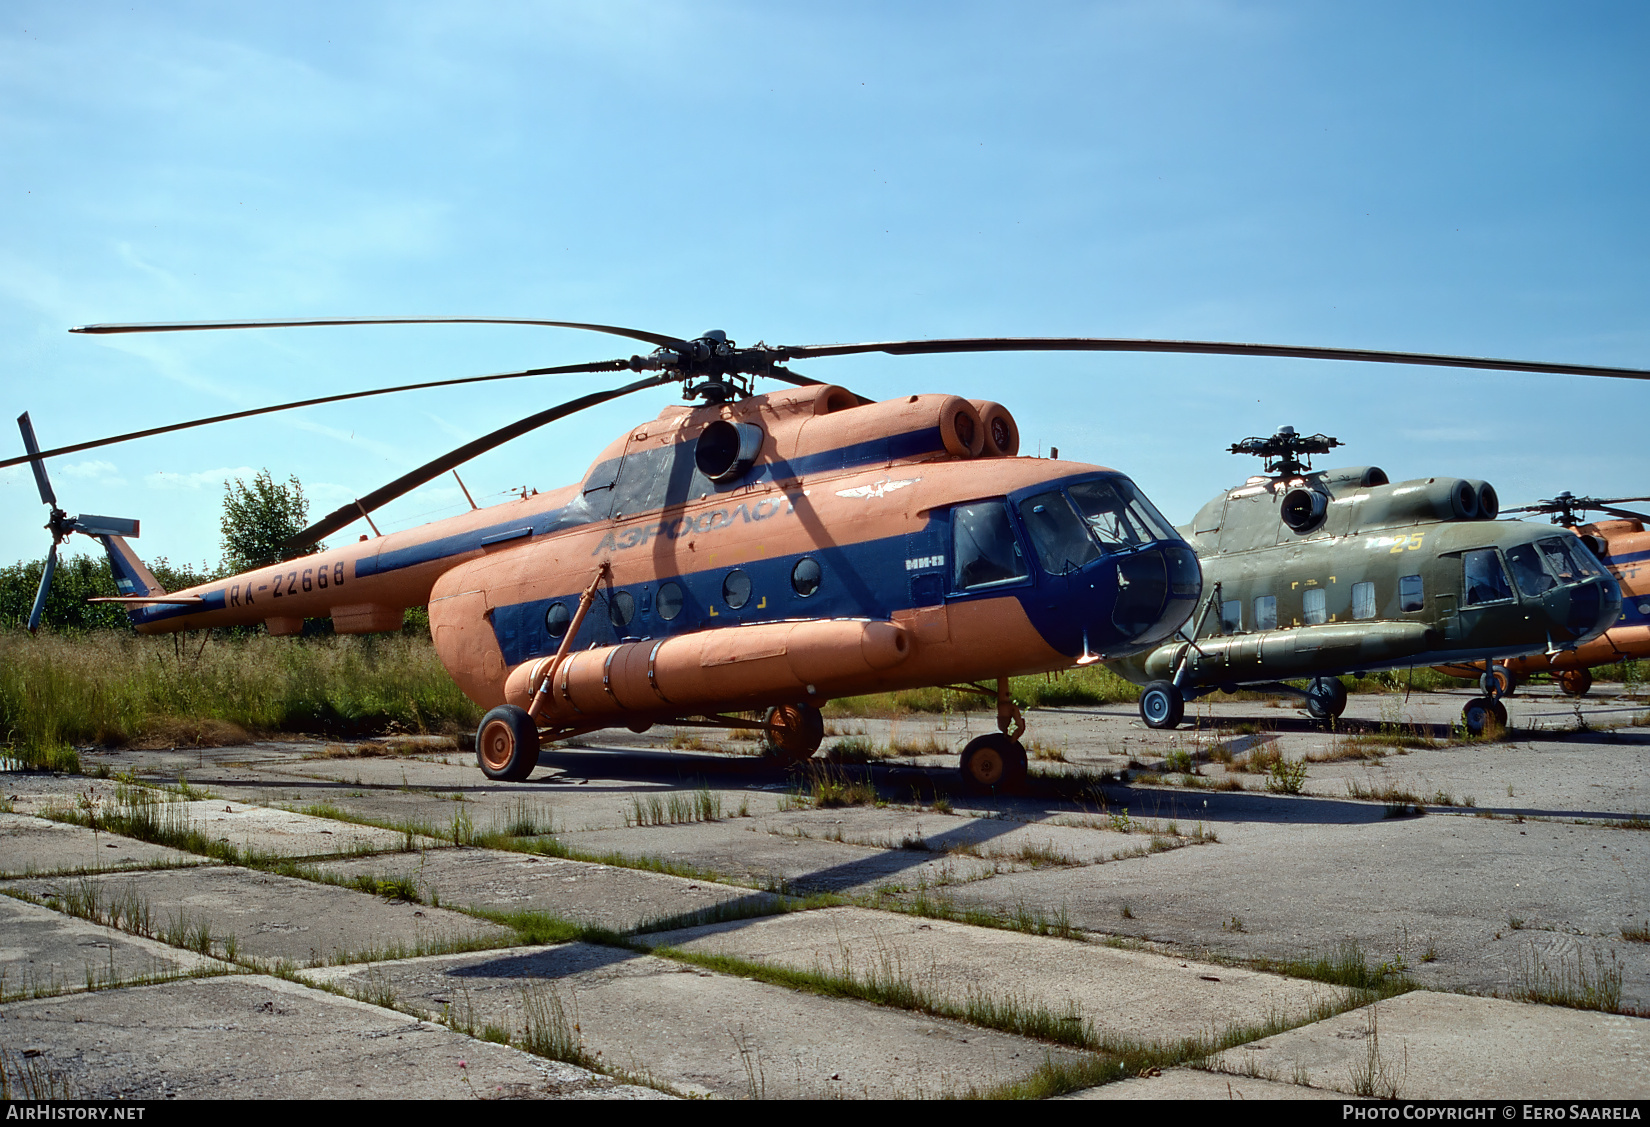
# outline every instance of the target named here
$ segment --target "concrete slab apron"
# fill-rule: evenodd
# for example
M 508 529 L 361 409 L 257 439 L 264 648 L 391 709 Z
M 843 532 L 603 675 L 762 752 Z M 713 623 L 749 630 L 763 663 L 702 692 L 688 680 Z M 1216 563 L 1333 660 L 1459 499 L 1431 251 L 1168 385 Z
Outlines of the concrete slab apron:
M 909 1097 L 957 1094 L 1024 1077 L 1051 1055 L 1057 1059 L 1070 1054 L 1034 1041 L 849 1000 L 818 997 L 615 948 L 577 944 L 402 961 L 370 967 L 330 968 L 307 973 L 338 987 L 394 991 L 398 1006 L 436 1015 L 455 1012 L 463 1020 L 519 1031 L 526 996 L 554 997 L 578 1022 L 586 1048 L 607 1066 L 646 1074 L 686 1091 L 735 1097 Z
M 230 970 L 227 964 L 149 939 L 131 935 L 9 897 L 0 897 L 0 1001 L 108 986 L 134 980 L 188 974 L 199 970 Z
M 1218 1067 L 1235 1072 L 1255 1072 L 1288 1080 L 1299 1073 L 1314 1087 L 1354 1092 L 1356 1075 L 1373 1067 L 1406 1099 L 1643 1099 L 1650 1096 L 1650 1020 L 1485 998 L 1418 991 L 1225 1052 L 1217 1060 Z
M 419 953 L 450 944 L 497 942 L 514 934 L 508 929 L 455 912 L 403 902 L 391 902 L 359 891 L 228 866 L 59 879 L 33 878 L 5 884 L 41 897 L 63 897 L 71 892 L 97 897 L 102 904 L 142 904 L 157 932 L 177 920 L 208 928 L 220 952 L 225 938 L 235 936 L 238 956 L 311 965 L 351 958 L 384 957 Z
M 233 976 L 18 1003 L 0 1007 L 0 1040 L 17 1052 L 37 1051 L 30 1063 L 68 1086 L 77 1098 L 441 1099 L 591 1097 L 652 1098 L 655 1091 L 619 1086 L 582 1068 L 537 1058 L 514 1049 L 478 1041 L 402 1014 L 265 976 Z
M 1650 884 L 1650 846 L 1643 833 L 1560 824 L 1433 816 L 1356 824 L 1249 825 L 1242 845 L 1220 844 L 1084 869 L 1017 873 L 947 890 L 958 904 L 1011 911 L 1019 902 L 1065 908 L 1075 924 L 1088 929 L 1187 946 L 1201 946 L 1238 956 L 1293 957 L 1309 951 L 1329 951 L 1350 937 L 1360 943 L 1370 963 L 1402 957 L 1423 985 L 1484 992 L 1505 991 L 1532 954 L 1557 972 L 1560 963 L 1598 956 L 1621 960 L 1624 1005 L 1650 1006 L 1650 946 L 1621 942 L 1620 926 L 1645 917 L 1641 889 Z
M 1256 1025 L 1274 1018 L 1305 1022 L 1321 1007 L 1342 1001 L 1345 991 L 1322 984 L 1142 952 L 855 908 L 834 908 L 646 935 L 643 942 L 803 970 L 885 977 L 891 972 L 917 982 L 936 995 L 960 1002 L 974 995 L 1040 1005 L 1059 1015 L 1074 1007 L 1099 1031 L 1147 1042 L 1201 1036 L 1233 1026 Z
M 87 872 L 154 866 L 199 864 L 203 858 L 170 848 L 73 825 L 25 815 L 0 813 L 0 877 L 65 872 Z
M 994 873 L 993 863 L 984 859 L 843 844 L 768 831 L 748 819 L 572 833 L 561 836 L 567 845 L 592 854 L 616 853 L 636 857 L 656 857 L 758 884 L 784 884 L 794 890 L 868 893 L 886 885 L 913 888 L 977 879 Z
M 767 906 L 777 901 L 772 894 L 717 883 L 591 863 L 493 850 L 466 847 L 381 855 L 373 858 L 320 863 L 316 869 L 348 880 L 361 876 L 412 876 L 426 901 L 504 911 L 541 911 L 583 923 L 627 931 L 650 921 L 682 916 L 728 904 Z

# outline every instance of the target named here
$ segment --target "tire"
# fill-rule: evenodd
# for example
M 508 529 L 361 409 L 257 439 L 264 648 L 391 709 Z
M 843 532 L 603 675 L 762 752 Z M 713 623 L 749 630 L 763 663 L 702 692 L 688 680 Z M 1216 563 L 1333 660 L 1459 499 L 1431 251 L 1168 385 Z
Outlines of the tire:
M 493 780 L 518 782 L 527 780 L 537 765 L 540 748 L 537 726 L 524 710 L 515 706 L 505 705 L 494 708 L 484 716 L 478 729 L 476 746 L 478 763 L 486 777 Z
M 1565 694 L 1574 697 L 1581 697 L 1586 695 L 1593 683 L 1593 679 L 1590 669 L 1584 669 L 1567 670 L 1554 674 L 1553 678 Z
M 772 761 L 787 767 L 810 759 L 821 744 L 824 734 L 823 718 L 819 709 L 809 703 L 774 706 L 764 715 L 763 728 L 767 738 L 767 757 Z
M 1348 695 L 1344 685 L 1337 677 L 1320 677 L 1313 680 L 1307 690 L 1306 707 L 1309 714 L 1313 719 L 1320 721 L 1329 721 L 1339 717 L 1344 713 L 1347 703 Z
M 1509 670 L 1498 668 L 1494 674 L 1496 689 L 1494 695 L 1496 699 L 1513 695 L 1516 691 L 1520 683 L 1519 678 Z
M 1161 680 L 1149 683 L 1142 692 L 1139 705 L 1142 720 L 1150 729 L 1172 729 L 1178 726 L 1184 715 L 1185 699 L 1172 682 Z
M 1479 737 L 1484 735 L 1492 729 L 1506 730 L 1508 716 L 1505 707 L 1498 699 L 1479 697 L 1468 701 L 1462 712 L 1463 725 L 1469 736 Z
M 970 742 L 961 753 L 960 768 L 966 789 L 971 793 L 1010 792 L 1018 790 L 1024 783 L 1027 773 L 1027 757 L 1022 745 L 999 732 L 978 737 Z

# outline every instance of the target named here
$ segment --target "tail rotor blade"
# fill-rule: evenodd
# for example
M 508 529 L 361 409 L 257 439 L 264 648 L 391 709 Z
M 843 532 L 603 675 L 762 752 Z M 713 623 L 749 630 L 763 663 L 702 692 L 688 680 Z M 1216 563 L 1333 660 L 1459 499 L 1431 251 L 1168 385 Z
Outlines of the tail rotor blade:
M 42 501 L 55 508 L 57 503 L 54 492 L 47 477 L 36 438 L 28 412 L 25 411 L 17 420 Z
M 27 627 L 30 633 L 34 634 L 38 628 L 57 563 L 57 544 L 53 542 L 46 559 L 40 584 L 30 614 Z

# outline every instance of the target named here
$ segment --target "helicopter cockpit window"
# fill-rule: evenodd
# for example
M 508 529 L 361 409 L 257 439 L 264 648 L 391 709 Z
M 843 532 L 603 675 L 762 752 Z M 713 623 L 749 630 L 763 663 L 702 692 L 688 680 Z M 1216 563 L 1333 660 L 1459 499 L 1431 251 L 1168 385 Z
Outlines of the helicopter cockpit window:
M 1242 630 L 1242 600 L 1236 600 L 1222 601 L 1220 610 L 1221 628 L 1223 633 L 1235 633 Z
M 1482 549 L 1463 553 L 1464 587 L 1463 606 L 1473 606 L 1511 600 L 1513 594 L 1497 552 L 1493 549 Z
M 1022 579 L 1028 574 L 1019 544 L 1010 525 L 1006 502 L 990 501 L 959 506 L 952 511 L 954 578 L 955 590 L 967 590 Z
M 1303 598 L 1303 618 L 1308 625 L 1324 623 L 1327 619 L 1327 591 L 1322 587 L 1305 590 Z
M 1254 601 L 1254 621 L 1256 630 L 1273 630 L 1277 628 L 1277 600 L 1275 596 L 1257 596 Z
M 1423 581 L 1420 575 L 1402 576 L 1399 581 L 1399 588 L 1400 610 L 1404 612 L 1412 612 L 1424 609 L 1425 598 Z
M 1053 491 L 1032 497 L 1020 503 L 1020 513 L 1045 570 L 1052 575 L 1067 574 L 1100 557 L 1101 553 L 1088 533 L 1086 525 L 1062 492 Z
M 1550 567 L 1562 583 L 1570 584 L 1603 574 L 1597 564 L 1588 559 L 1589 555 L 1575 538 L 1566 536 L 1543 539 L 1537 543 Z
M 1373 582 L 1363 582 L 1352 585 L 1352 614 L 1354 619 L 1370 619 L 1376 617 L 1377 609 L 1375 593 L 1375 586 Z
M 1507 550 L 1507 559 L 1519 590 L 1526 598 L 1538 597 L 1556 586 L 1556 582 L 1542 565 L 1540 555 L 1534 545 L 1522 544 Z
M 1113 551 L 1156 540 L 1170 540 L 1175 536 L 1170 525 L 1125 478 L 1077 483 L 1070 487 L 1070 493 L 1102 548 Z

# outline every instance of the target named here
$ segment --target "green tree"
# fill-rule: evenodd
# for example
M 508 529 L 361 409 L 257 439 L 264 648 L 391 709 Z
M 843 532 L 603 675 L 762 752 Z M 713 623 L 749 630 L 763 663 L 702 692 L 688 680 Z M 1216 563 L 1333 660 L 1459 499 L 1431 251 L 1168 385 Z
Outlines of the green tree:
M 283 550 L 284 542 L 307 526 L 308 503 L 299 480 L 293 475 L 286 484 L 276 484 L 266 468 L 259 472 L 249 484 L 239 479 L 225 482 L 224 512 L 221 521 L 224 569 L 229 573 L 236 573 L 275 562 L 289 554 Z M 312 543 L 296 555 L 317 551 L 322 545 Z

